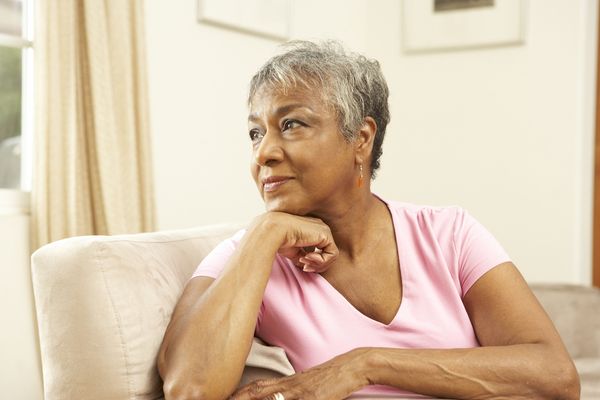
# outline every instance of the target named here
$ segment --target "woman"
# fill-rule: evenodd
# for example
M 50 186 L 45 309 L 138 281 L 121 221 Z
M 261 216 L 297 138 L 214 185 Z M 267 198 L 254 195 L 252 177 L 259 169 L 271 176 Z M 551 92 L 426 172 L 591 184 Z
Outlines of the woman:
M 579 395 L 578 375 L 554 327 L 513 264 L 494 238 L 462 209 L 424 207 L 383 200 L 370 192 L 370 182 L 379 166 L 383 139 L 389 118 L 387 85 L 377 62 L 346 52 L 334 43 L 293 42 L 284 53 L 269 60 L 252 79 L 249 97 L 249 134 L 253 151 L 252 174 L 267 209 L 248 228 L 218 246 L 202 263 L 184 290 L 165 335 L 158 361 L 167 399 L 224 399 L 232 395 L 238 382 L 254 335 L 285 349 L 297 374 L 284 378 L 253 383 L 233 394 L 234 399 L 342 399 L 354 393 L 404 395 L 409 393 L 450 398 L 527 398 L 576 399 Z

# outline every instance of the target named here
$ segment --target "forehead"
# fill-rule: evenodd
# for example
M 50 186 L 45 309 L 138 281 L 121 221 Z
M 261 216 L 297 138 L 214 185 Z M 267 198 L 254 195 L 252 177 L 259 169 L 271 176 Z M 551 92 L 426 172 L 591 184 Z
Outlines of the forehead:
M 263 86 L 254 93 L 249 102 L 249 119 L 253 119 L 258 117 L 262 114 L 266 114 L 275 113 L 279 111 L 289 111 L 296 108 L 309 108 L 313 113 L 324 114 L 333 112 L 333 108 L 328 103 L 322 90 L 317 89 L 311 90 L 305 87 L 299 87 L 287 88 Z

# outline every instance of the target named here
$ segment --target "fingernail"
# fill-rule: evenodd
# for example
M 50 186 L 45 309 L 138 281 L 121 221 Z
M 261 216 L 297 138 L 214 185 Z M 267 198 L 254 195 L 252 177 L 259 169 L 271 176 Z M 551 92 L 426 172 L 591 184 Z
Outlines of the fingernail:
M 305 265 L 303 268 L 303 271 L 306 272 L 316 272 L 316 270 L 315 269 Z

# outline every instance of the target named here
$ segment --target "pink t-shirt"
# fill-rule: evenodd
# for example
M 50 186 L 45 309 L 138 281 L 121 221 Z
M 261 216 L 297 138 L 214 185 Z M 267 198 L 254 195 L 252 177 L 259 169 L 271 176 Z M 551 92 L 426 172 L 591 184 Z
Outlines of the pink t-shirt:
M 495 266 L 510 260 L 503 248 L 488 231 L 463 209 L 456 207 L 438 208 L 386 201 L 392 216 L 398 249 L 403 291 L 401 305 L 394 319 L 387 325 L 367 317 L 356 309 L 321 275 L 303 272 L 284 257 L 277 255 L 265 290 L 256 328 L 256 335 L 268 343 L 283 348 L 296 371 L 301 371 L 325 362 L 338 355 L 360 347 L 416 348 L 470 348 L 480 346 L 462 301 L 463 296 L 481 276 Z M 231 238 L 221 243 L 202 262 L 193 275 L 217 278 L 246 231 L 240 231 Z M 407 392 L 384 386 L 367 386 L 359 394 L 398 394 Z

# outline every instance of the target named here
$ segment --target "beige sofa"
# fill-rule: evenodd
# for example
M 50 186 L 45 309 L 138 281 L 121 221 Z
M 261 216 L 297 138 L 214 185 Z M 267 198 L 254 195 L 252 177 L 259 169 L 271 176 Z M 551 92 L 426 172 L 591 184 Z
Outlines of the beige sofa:
M 46 400 L 63 399 L 162 399 L 161 382 L 156 370 L 156 356 L 173 308 L 185 284 L 200 261 L 215 245 L 238 229 L 236 225 L 219 225 L 186 230 L 129 235 L 76 237 L 52 243 L 38 250 L 32 257 L 32 275 L 39 331 L 45 394 Z M 600 399 L 600 296 L 596 289 L 567 286 L 534 286 L 535 290 L 560 330 L 582 376 L 584 389 L 582 398 Z M 282 349 L 265 346 L 256 341 L 249 356 L 241 384 L 263 376 L 277 376 L 294 373 Z

